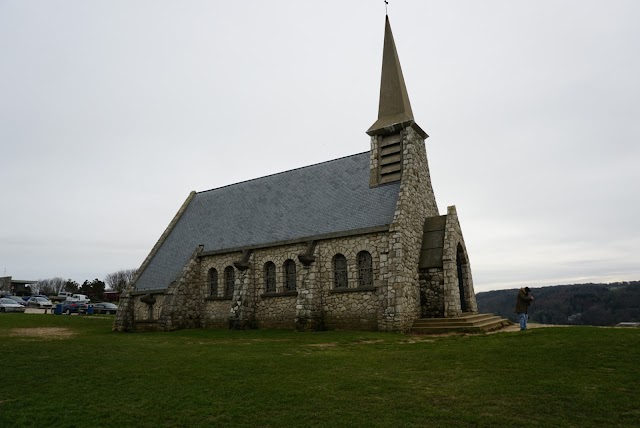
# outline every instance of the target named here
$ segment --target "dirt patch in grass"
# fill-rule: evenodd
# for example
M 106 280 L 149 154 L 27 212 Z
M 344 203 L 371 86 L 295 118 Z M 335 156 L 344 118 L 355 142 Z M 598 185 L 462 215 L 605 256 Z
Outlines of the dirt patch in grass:
M 527 328 L 530 329 L 556 327 L 570 327 L 570 325 L 562 325 L 542 324 L 527 322 Z M 515 323 L 501 329 L 490 332 L 488 334 L 504 332 L 511 332 L 520 331 L 519 323 Z
M 315 344 L 309 344 L 305 346 L 313 347 L 324 348 L 335 347 L 339 344 L 335 343 L 319 343 Z
M 66 339 L 75 335 L 75 332 L 67 328 L 47 327 L 41 328 L 18 328 L 10 330 L 9 336 L 16 337 L 22 337 L 40 339 L 48 340 L 51 339 Z
M 516 332 L 520 331 L 519 324 L 514 323 L 499 329 L 490 331 L 469 333 L 470 332 L 453 331 L 441 333 L 421 334 L 407 334 L 407 336 L 411 338 L 399 343 L 415 343 L 418 341 L 433 341 L 424 339 L 427 338 L 461 337 L 469 337 L 482 335 L 486 335 L 509 332 Z M 563 325 L 541 324 L 528 322 L 527 329 L 547 328 L 564 327 L 572 327 L 572 325 Z
M 400 344 L 408 344 L 423 343 L 428 342 L 426 343 L 434 342 L 436 341 L 429 336 L 425 335 L 421 335 L 419 336 L 415 335 L 408 339 L 398 342 Z
M 353 345 L 358 345 L 375 344 L 384 342 L 384 340 L 380 339 L 376 339 L 374 340 L 359 340 L 353 343 Z

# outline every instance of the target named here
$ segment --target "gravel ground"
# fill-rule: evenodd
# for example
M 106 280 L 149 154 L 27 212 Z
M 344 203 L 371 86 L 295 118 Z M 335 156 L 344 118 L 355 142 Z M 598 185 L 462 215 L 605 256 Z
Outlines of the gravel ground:
M 53 308 L 51 309 L 42 309 L 30 307 L 28 307 L 27 309 L 26 307 L 25 313 L 30 314 L 52 314 L 53 312 Z

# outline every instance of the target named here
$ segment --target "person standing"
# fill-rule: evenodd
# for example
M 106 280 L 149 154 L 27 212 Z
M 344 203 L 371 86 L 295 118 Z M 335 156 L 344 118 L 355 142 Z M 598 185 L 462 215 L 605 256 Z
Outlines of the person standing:
M 526 330 L 527 328 L 528 309 L 530 304 L 534 299 L 530 293 L 531 291 L 529 287 L 524 287 L 519 290 L 516 301 L 516 306 L 515 311 L 518 315 L 520 327 L 520 330 Z

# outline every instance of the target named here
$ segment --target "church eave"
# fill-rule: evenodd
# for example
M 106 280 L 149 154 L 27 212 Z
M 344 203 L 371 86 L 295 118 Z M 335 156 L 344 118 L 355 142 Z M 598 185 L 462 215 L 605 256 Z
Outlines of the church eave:
M 385 224 L 387 225 L 376 226 L 352 230 L 343 231 L 324 234 L 293 239 L 254 245 L 231 248 L 209 251 L 204 251 L 199 254 L 198 257 L 202 257 L 251 250 L 255 250 L 273 247 L 303 243 L 311 241 L 316 241 L 354 236 L 375 233 L 386 232 L 389 230 L 390 224 Z
M 401 130 L 410 127 L 416 131 L 421 138 L 425 139 L 429 137 L 427 133 L 412 119 L 404 120 L 397 120 L 400 119 L 407 119 L 402 115 L 398 115 L 391 118 L 382 118 L 375 122 L 366 132 L 369 136 L 383 135 L 387 135 L 399 132 Z

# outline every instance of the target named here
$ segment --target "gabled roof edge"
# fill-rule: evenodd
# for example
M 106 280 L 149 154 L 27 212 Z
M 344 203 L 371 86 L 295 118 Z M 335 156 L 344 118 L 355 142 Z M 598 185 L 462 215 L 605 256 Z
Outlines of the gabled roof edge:
M 177 212 L 174 217 L 165 230 L 141 265 L 132 281 L 131 286 L 135 290 L 136 283 L 160 248 L 182 216 L 195 196 L 197 194 L 192 190 Z

